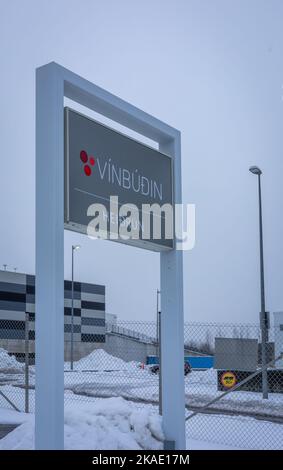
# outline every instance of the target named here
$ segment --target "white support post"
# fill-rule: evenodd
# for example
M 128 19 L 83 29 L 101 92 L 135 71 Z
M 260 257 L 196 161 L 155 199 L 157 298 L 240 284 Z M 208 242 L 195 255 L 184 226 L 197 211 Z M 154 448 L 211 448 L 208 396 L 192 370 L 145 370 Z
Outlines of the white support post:
M 64 156 L 64 120 L 63 109 L 65 96 L 159 143 L 160 149 L 169 155 L 174 159 L 174 190 L 176 203 L 181 203 L 181 167 L 180 134 L 177 130 L 55 63 L 51 63 L 37 69 L 36 82 L 36 323 L 36 366 L 35 445 L 36 449 L 64 449 L 64 443 Z M 174 441 L 176 449 L 185 449 L 184 362 L 183 307 L 183 285 L 182 252 L 174 250 L 167 252 L 161 252 L 162 366 L 162 396 L 163 422 L 166 440 Z
M 175 449 L 182 450 L 186 449 L 185 434 L 185 403 L 184 380 L 184 325 L 183 302 L 183 252 L 175 249 L 167 252 L 161 252 L 160 258 L 161 288 L 161 331 L 162 397 L 163 427 L 166 439 L 175 443 Z M 168 142 L 164 143 L 160 142 L 160 150 L 171 156 L 174 160 L 174 183 L 175 203 L 182 203 L 181 176 L 181 152 L 180 133 L 175 138 Z
M 36 367 L 35 396 L 35 449 L 64 449 L 64 444 L 64 269 L 64 169 L 63 146 L 64 133 L 63 108 L 63 81 L 58 78 L 58 69 L 51 64 L 37 69 L 36 76 L 36 291 L 35 336 Z

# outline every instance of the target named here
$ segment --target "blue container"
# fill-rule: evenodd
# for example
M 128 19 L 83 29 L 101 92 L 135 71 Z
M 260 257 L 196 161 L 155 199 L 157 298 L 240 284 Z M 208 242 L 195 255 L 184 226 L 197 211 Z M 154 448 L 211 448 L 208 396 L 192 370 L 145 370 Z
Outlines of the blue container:
M 189 363 L 192 369 L 206 369 L 213 368 L 214 358 L 213 356 L 187 356 L 186 358 L 185 356 L 185 361 Z
M 159 358 L 157 356 L 151 355 L 152 356 L 147 356 L 147 365 L 152 365 L 159 364 Z
M 213 356 L 186 356 L 184 359 L 185 362 L 189 362 L 190 365 L 192 369 L 206 369 L 213 368 L 214 358 Z M 151 356 L 147 356 L 147 363 L 148 365 L 152 365 L 159 364 L 159 360 L 158 356 L 152 355 Z

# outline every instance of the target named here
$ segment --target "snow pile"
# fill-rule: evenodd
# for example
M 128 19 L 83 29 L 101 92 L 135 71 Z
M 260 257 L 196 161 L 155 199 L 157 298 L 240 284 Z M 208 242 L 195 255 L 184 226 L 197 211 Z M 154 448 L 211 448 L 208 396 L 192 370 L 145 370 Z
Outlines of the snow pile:
M 14 356 L 10 356 L 6 350 L 2 348 L 0 348 L 0 372 L 18 373 L 23 372 L 24 368 L 24 364 L 17 361 L 15 357 Z
M 78 361 L 74 362 L 74 370 L 82 370 L 105 371 L 115 371 L 128 370 L 130 366 L 134 368 L 133 363 L 128 363 L 117 357 L 108 354 L 104 349 L 98 349 L 93 351 L 88 355 L 84 357 Z M 69 363 L 67 363 L 65 367 L 66 371 L 70 369 Z
M 101 400 L 95 403 L 78 403 L 65 407 L 65 449 L 106 450 L 134 450 L 147 449 L 158 450 L 163 448 L 162 442 L 164 438 L 161 425 L 161 418 L 157 413 L 146 409 L 138 409 L 128 402 L 121 398 L 110 398 Z M 31 420 L 24 423 L 10 433 L 0 441 L 0 450 L 25 450 L 34 448 L 34 421 Z
M 187 376 L 187 379 L 188 383 L 195 383 L 211 385 L 216 385 L 217 383 L 217 372 L 215 369 L 211 368 L 204 371 L 192 371 L 192 373 Z
M 217 372 L 215 369 L 211 368 L 201 373 L 200 378 L 200 382 L 203 383 L 212 384 L 216 384 L 217 382 Z

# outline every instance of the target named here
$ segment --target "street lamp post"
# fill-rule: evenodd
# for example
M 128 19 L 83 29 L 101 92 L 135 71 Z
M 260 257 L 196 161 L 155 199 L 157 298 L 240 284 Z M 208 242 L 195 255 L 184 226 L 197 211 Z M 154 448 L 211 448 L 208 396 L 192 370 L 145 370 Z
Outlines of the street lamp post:
M 74 339 L 74 252 L 80 249 L 80 245 L 72 245 L 72 289 L 71 308 L 71 356 L 70 365 L 72 371 L 73 369 L 73 359 Z
M 157 289 L 157 333 L 156 331 L 157 337 L 157 352 L 159 360 L 159 414 L 162 415 L 162 377 L 161 356 L 161 314 L 160 299 L 161 293 L 159 289 Z
M 260 258 L 260 276 L 261 298 L 260 326 L 261 330 L 261 348 L 262 370 L 262 391 L 264 399 L 268 399 L 268 387 L 267 366 L 266 368 L 267 360 L 267 348 L 268 336 L 267 313 L 265 310 L 265 294 L 264 271 L 263 241 L 262 206 L 261 187 L 261 176 L 262 172 L 259 167 L 255 166 L 249 168 L 250 172 L 258 176 L 258 187 L 259 209 L 259 224 Z

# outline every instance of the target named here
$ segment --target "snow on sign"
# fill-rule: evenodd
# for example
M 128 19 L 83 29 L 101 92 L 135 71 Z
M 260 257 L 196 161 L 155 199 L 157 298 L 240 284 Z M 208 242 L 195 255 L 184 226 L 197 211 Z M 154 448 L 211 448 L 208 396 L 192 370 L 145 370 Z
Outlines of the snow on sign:
M 169 207 L 173 210 L 172 158 L 160 152 L 97 122 L 69 108 L 65 108 L 65 228 L 83 233 L 89 233 L 90 222 L 98 212 L 91 208 L 100 204 L 102 212 L 101 223 L 106 224 L 105 232 L 110 239 L 157 251 L 174 248 L 174 234 L 168 236 L 165 220 L 165 212 L 164 207 Z M 136 210 L 135 216 L 127 226 L 134 232 L 134 236 L 121 236 L 120 228 L 126 223 L 130 213 L 132 218 L 133 206 Z M 155 223 L 160 225 L 160 231 L 154 229 Z

